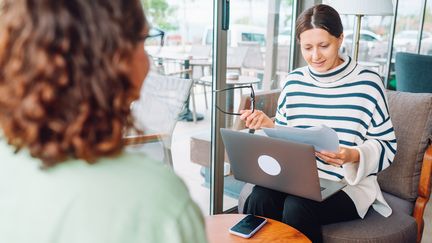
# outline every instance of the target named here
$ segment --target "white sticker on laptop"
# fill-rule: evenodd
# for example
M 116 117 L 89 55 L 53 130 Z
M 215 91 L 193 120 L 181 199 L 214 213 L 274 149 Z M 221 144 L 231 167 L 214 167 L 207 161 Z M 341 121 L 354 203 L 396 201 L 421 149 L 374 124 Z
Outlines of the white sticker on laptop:
M 258 164 L 261 169 L 266 173 L 273 176 L 279 175 L 281 171 L 281 167 L 277 160 L 270 156 L 266 155 L 260 155 L 258 159 Z

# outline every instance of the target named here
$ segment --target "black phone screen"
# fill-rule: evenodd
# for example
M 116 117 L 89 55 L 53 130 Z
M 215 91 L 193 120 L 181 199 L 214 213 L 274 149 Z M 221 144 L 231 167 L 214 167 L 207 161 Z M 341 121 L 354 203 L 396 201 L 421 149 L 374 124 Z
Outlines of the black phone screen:
M 249 234 L 256 228 L 265 221 L 265 219 L 260 217 L 257 217 L 252 215 L 248 215 L 230 229 L 233 231 L 234 231 L 247 235 Z

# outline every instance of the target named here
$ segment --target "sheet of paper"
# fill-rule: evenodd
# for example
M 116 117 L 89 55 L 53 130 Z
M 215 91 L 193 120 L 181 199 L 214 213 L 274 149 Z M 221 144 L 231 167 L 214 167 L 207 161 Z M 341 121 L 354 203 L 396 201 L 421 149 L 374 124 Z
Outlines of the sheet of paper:
M 322 151 L 337 152 L 339 149 L 339 141 L 337 133 L 333 129 L 328 127 L 324 125 L 318 127 L 304 128 L 286 127 L 278 126 L 275 128 L 262 128 L 265 134 L 270 137 L 283 139 L 294 142 L 306 144 L 313 145 L 316 151 Z

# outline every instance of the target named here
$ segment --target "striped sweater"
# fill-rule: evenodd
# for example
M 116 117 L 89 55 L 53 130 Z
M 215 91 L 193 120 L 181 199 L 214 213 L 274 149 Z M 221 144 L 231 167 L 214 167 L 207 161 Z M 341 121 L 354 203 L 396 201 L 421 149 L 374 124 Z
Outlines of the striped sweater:
M 377 173 L 389 166 L 392 162 L 396 152 L 397 145 L 392 123 L 389 115 L 385 92 L 380 76 L 376 73 L 359 65 L 348 56 L 340 56 L 344 61 L 341 65 L 325 73 L 318 73 L 310 67 L 302 67 L 289 74 L 279 98 L 275 124 L 280 126 L 301 127 L 306 128 L 323 124 L 334 129 L 338 133 L 340 146 L 344 146 L 357 149 L 360 155 L 360 163 L 349 163 L 339 167 L 332 166 L 317 157 L 317 165 L 320 177 L 333 180 L 346 182 L 348 186 L 343 189 L 354 202 L 359 216 L 363 218 L 371 204 L 375 210 L 384 216 L 389 216 L 392 211 L 384 199 L 377 181 Z

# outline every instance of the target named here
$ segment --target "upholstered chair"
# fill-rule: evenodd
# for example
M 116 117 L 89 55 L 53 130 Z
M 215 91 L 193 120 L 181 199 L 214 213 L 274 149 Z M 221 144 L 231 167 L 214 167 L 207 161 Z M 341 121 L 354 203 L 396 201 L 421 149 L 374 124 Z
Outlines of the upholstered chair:
M 388 104 L 398 143 L 397 153 L 392 165 L 378 175 L 378 180 L 386 200 L 393 210 L 392 216 L 385 218 L 371 208 L 363 219 L 327 225 L 323 226 L 323 234 L 324 242 L 363 243 L 386 242 L 390 243 L 399 242 L 420 242 L 422 237 L 424 222 L 423 217 L 426 205 L 430 197 L 431 187 L 432 159 L 432 94 L 422 93 L 412 93 L 392 91 L 387 91 L 388 99 Z M 244 204 L 254 185 L 246 184 L 240 193 L 238 209 L 241 214 Z
M 396 82 L 396 90 L 406 92 L 410 92 L 421 93 L 425 92 L 432 93 L 432 55 L 423 55 L 412 53 L 397 52 L 395 60 Z

